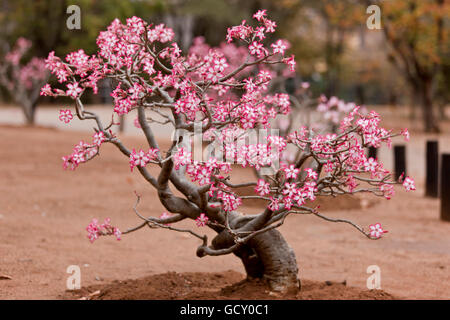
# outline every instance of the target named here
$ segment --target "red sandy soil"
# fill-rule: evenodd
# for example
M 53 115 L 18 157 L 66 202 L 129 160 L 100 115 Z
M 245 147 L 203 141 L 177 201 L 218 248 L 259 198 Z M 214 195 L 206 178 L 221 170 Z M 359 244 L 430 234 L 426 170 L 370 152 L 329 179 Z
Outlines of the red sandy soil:
M 295 295 L 280 295 L 269 291 L 265 283 L 260 280 L 244 280 L 242 274 L 235 271 L 230 271 L 210 273 L 182 273 L 170 272 L 146 277 L 135 280 L 115 281 L 106 285 L 95 285 L 75 291 L 68 291 L 63 295 L 63 299 L 98 300 L 182 300 L 186 299 L 227 300 L 302 299 L 322 299 L 326 300 L 351 299 L 381 299 L 385 300 L 396 299 L 393 296 L 381 290 L 363 290 L 353 287 L 347 287 L 345 282 L 341 283 L 327 281 L 322 283 L 314 281 L 304 281 L 300 292 Z
M 139 210 L 144 215 L 159 216 L 164 210 L 154 191 L 137 172 L 130 173 L 127 159 L 110 145 L 102 146 L 101 157 L 81 166 L 74 172 L 62 170 L 61 156 L 70 153 L 73 146 L 81 139 L 90 140 L 90 134 L 41 128 L 30 128 L 1 126 L 0 131 L 0 299 L 44 299 L 79 298 L 100 289 L 100 295 L 91 298 L 156 299 L 172 299 L 184 294 L 186 298 L 266 298 L 260 283 L 236 283 L 243 279 L 244 270 L 237 257 L 228 256 L 197 258 L 195 252 L 199 243 L 198 239 L 182 234 L 165 230 L 141 230 L 125 236 L 119 243 L 111 237 L 103 237 L 92 244 L 87 240 L 85 228 L 94 216 L 100 220 L 110 217 L 113 224 L 124 230 L 140 223 L 132 209 L 135 202 L 134 189 L 143 196 Z M 418 180 L 418 190 L 412 194 L 399 190 L 392 200 L 360 198 L 343 201 L 338 205 L 328 199 L 321 210 L 325 215 L 350 219 L 363 226 L 380 221 L 389 232 L 383 239 L 376 241 L 369 240 L 347 225 L 327 222 L 312 216 L 291 216 L 280 229 L 296 253 L 304 290 L 295 298 L 310 299 L 329 298 L 334 299 L 419 298 L 450 299 L 450 223 L 439 221 L 439 200 L 423 197 L 422 183 Z M 81 269 L 82 291 L 74 293 L 66 292 L 67 269 L 68 265 L 78 265 Z M 378 265 L 381 270 L 381 291 L 370 292 L 366 289 L 367 269 L 371 265 Z M 126 136 L 123 141 L 130 147 L 145 147 L 144 140 Z M 257 213 L 259 207 L 242 207 L 244 213 Z M 180 226 L 197 229 L 192 221 L 185 221 Z M 240 172 L 239 181 L 245 181 L 251 173 Z M 210 240 L 213 235 L 211 231 L 199 229 L 209 235 Z

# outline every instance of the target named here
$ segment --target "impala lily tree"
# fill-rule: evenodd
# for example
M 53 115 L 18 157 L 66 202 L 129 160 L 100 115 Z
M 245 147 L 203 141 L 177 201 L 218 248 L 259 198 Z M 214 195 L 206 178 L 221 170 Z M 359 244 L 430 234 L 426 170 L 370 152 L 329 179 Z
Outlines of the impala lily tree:
M 23 62 L 25 56 L 33 44 L 30 40 L 23 38 L 19 38 L 12 49 L 0 57 L 0 83 L 9 93 L 15 102 L 20 105 L 24 113 L 27 124 L 34 124 L 35 112 L 41 88 L 48 78 L 48 72 L 45 67 L 44 58 L 33 57 L 27 64 Z
M 67 90 L 55 89 L 46 84 L 41 93 L 51 96 L 69 96 L 75 100 L 75 115 L 82 120 L 91 120 L 96 126 L 92 142 L 78 142 L 70 155 L 63 157 L 64 167 L 74 169 L 97 156 L 103 144 L 112 143 L 129 161 L 131 171 L 137 169 L 145 180 L 157 190 L 159 200 L 166 209 L 159 218 L 146 216 L 138 211 L 139 194 L 134 209 L 142 224 L 121 233 L 107 221 L 101 226 L 94 219 L 87 229 L 91 242 L 101 235 L 114 235 L 120 239 L 121 235 L 149 226 L 190 233 L 202 241 L 196 251 L 199 257 L 233 254 L 241 259 L 249 277 L 265 278 L 273 290 L 285 292 L 299 289 L 297 262 L 293 251 L 277 229 L 291 215 L 314 215 L 323 220 L 348 223 L 370 239 L 378 239 L 385 232 L 378 223 L 365 229 L 350 221 L 325 217 L 313 204 L 318 195 L 334 196 L 366 192 L 389 198 L 394 192 L 394 185 L 404 181 L 392 181 L 390 174 L 378 160 L 365 158 L 365 148 L 369 146 L 379 147 L 383 143 L 390 144 L 393 137 L 399 135 L 380 127 L 380 116 L 374 112 L 363 115 L 355 105 L 341 122 L 337 133 L 319 134 L 305 127 L 299 127 L 285 136 L 277 135 L 270 125 L 277 116 L 290 114 L 290 97 L 283 93 L 269 94 L 269 85 L 274 73 L 272 67 L 279 64 L 292 73 L 296 67 L 294 57 L 286 54 L 289 43 L 283 40 L 267 41 L 266 36 L 275 32 L 276 23 L 268 18 L 265 10 L 259 10 L 251 23 L 244 22 L 227 30 L 227 44 L 212 49 L 199 40 L 184 56 L 174 40 L 174 32 L 162 24 L 152 25 L 136 17 L 129 18 L 124 25 L 117 19 L 97 37 L 98 53 L 89 57 L 81 50 L 71 53 L 63 60 L 51 53 L 45 63 Z M 112 93 L 114 100 L 113 114 L 121 115 L 137 109 L 137 124 L 148 144 L 148 149 L 134 149 L 125 145 L 111 129 L 116 123 L 104 124 L 96 114 L 83 106 L 82 99 L 87 89 L 97 93 L 97 81 L 105 78 L 115 79 L 117 85 Z M 152 127 L 154 121 L 171 127 L 176 133 L 168 150 L 161 149 Z M 198 133 L 203 137 L 216 146 L 206 157 L 198 156 L 190 144 Z M 266 205 L 259 214 L 247 215 L 239 211 L 243 199 L 263 199 Z M 231 180 L 238 167 L 252 168 L 256 173 L 254 181 L 236 183 Z M 193 219 L 193 229 L 177 229 L 176 223 L 185 219 Z M 290 163 L 282 155 L 289 148 L 298 149 L 298 154 Z M 206 227 L 213 229 L 218 235 L 211 241 L 200 231 Z M 243 196 L 239 191 L 246 187 L 254 188 L 254 195 Z M 414 181 L 408 177 L 404 185 L 408 191 L 414 188 Z M 258 130 L 258 139 L 247 139 L 246 134 Z M 151 175 L 149 166 L 159 168 L 158 175 Z M 63 121 L 70 118 L 64 109 Z

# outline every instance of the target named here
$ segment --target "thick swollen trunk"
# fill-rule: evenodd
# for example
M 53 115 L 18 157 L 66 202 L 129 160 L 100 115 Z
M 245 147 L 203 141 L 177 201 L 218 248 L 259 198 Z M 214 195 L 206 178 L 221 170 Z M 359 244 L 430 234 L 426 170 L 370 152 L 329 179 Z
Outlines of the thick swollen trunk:
M 300 282 L 298 278 L 298 270 L 296 258 L 294 252 L 285 240 L 279 231 L 273 229 L 256 236 L 252 239 L 235 254 L 240 257 L 244 265 L 248 278 L 261 278 L 267 281 L 270 287 L 274 291 L 284 293 L 294 293 L 298 291 L 300 287 Z

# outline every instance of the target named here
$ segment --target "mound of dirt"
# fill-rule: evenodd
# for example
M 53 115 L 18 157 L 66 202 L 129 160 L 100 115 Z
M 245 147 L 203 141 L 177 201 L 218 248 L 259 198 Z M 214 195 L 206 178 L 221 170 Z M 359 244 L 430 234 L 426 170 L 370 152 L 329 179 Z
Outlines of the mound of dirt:
M 320 282 L 303 280 L 301 290 L 297 295 L 283 296 L 271 292 L 264 281 L 258 280 L 246 280 L 242 274 L 231 270 L 226 272 L 204 273 L 199 272 L 187 273 L 170 272 L 133 280 L 115 281 L 109 284 L 91 286 L 73 291 L 66 291 L 61 298 L 66 299 L 101 300 L 233 300 L 247 300 L 284 299 L 297 300 L 322 299 L 336 300 L 345 299 L 360 300 L 364 299 L 391 300 L 397 298 L 381 290 L 363 290 L 352 287 L 347 287 L 345 282 L 341 283 L 328 281 Z

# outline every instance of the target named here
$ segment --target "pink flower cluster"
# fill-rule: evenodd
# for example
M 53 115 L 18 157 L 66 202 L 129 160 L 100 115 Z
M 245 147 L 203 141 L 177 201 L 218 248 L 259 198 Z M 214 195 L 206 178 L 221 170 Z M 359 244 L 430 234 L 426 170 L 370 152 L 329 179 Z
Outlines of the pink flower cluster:
M 403 185 L 407 192 L 408 191 L 416 190 L 415 183 L 413 179 L 409 177 L 406 177 L 404 180 Z
M 81 140 L 73 149 L 72 154 L 62 157 L 63 163 L 63 168 L 66 169 L 70 168 L 71 170 L 75 170 L 79 164 L 86 162 L 90 160 L 98 154 L 99 147 L 107 140 L 103 132 L 99 131 L 93 135 L 93 141 L 91 145 Z M 69 119 L 71 114 L 69 110 L 65 110 L 69 111 L 68 115 L 67 112 L 61 114 L 60 117 L 61 121 Z
M 87 236 L 91 243 L 92 243 L 96 240 L 101 236 L 112 235 L 114 235 L 119 242 L 120 242 L 122 233 L 121 232 L 118 228 L 111 225 L 110 222 L 110 218 L 106 218 L 103 224 L 98 225 L 98 221 L 97 219 L 93 219 L 86 229 L 88 234 L 87 235 Z
M 75 170 L 79 164 L 87 161 L 94 157 L 98 151 L 98 147 L 90 145 L 82 141 L 80 141 L 73 149 L 72 155 L 64 156 L 62 157 L 63 163 L 63 168 L 66 169 L 70 168 L 71 170 Z
M 267 18 L 267 10 L 260 10 L 254 14 L 253 17 L 255 19 L 259 22 L 258 26 L 254 28 L 247 24 L 245 20 L 240 25 L 228 28 L 227 33 L 227 41 L 231 42 L 235 39 L 241 39 L 239 40 L 249 41 L 254 37 L 258 38 L 260 42 L 266 38 L 266 33 L 275 33 L 276 24 L 275 22 Z M 251 44 L 255 43 L 260 44 L 255 41 Z
M 295 63 L 293 58 L 281 58 L 290 45 L 284 40 L 278 40 L 267 48 L 261 41 L 265 38 L 265 34 L 275 32 L 276 23 L 267 18 L 266 10 L 262 10 L 254 16 L 258 23 L 258 27 L 251 27 L 244 22 L 239 26 L 229 30 L 228 40 L 235 38 L 247 40 L 256 36 L 259 40 L 249 44 L 250 55 L 255 53 L 258 59 L 267 60 L 267 64 L 259 64 L 252 60 L 245 62 L 245 48 L 229 43 L 216 48 L 208 47 L 201 38 L 196 39 L 187 56 L 183 58 L 176 43 L 170 43 L 173 38 L 173 31 L 163 25 L 151 26 L 138 17 L 128 18 L 126 24 L 121 24 L 119 20 L 114 20 L 106 31 L 101 32 L 97 39 L 98 51 L 97 55 L 88 56 L 82 49 L 67 55 L 64 61 L 51 52 L 46 60 L 46 65 L 57 78 L 59 82 L 66 84 L 66 90 L 53 89 L 48 84 L 42 88 L 41 95 L 66 96 L 76 99 L 80 97 L 88 87 L 96 93 L 98 80 L 108 77 L 116 77 L 120 79 L 115 90 L 111 94 L 114 99 L 114 111 L 119 115 L 127 113 L 153 95 L 154 88 L 171 86 L 179 90 L 180 94 L 173 105 L 176 113 L 186 115 L 189 121 L 194 121 L 198 112 L 202 112 L 206 117 L 209 112 L 212 121 L 227 121 L 238 124 L 245 129 L 253 128 L 258 124 L 268 128 L 270 118 L 274 118 L 279 113 L 287 114 L 290 110 L 290 101 L 288 95 L 284 94 L 267 95 L 268 83 L 274 74 L 269 68 L 276 63 L 285 63 L 292 67 Z M 230 75 L 230 73 L 243 63 L 253 63 L 259 69 L 257 75 L 250 75 L 248 67 L 240 72 Z M 198 81 L 204 81 L 211 84 L 207 98 L 202 100 L 198 94 Z M 123 80 L 119 70 L 125 66 L 133 76 L 132 84 Z M 245 90 L 239 97 L 229 89 L 234 87 Z M 167 72 L 156 71 L 154 67 L 156 63 Z M 157 52 L 154 47 L 163 43 L 163 49 Z
M 318 111 L 324 114 L 324 119 L 334 124 L 339 124 L 343 117 L 353 110 L 356 106 L 356 104 L 352 102 L 348 103 L 334 96 L 329 99 L 327 99 L 325 95 L 321 95 L 319 101 L 320 102 L 317 107 L 317 111 Z
M 176 170 L 179 170 L 180 166 L 184 166 L 191 163 L 192 161 L 192 156 L 191 152 L 187 151 L 185 148 L 181 147 L 173 156 L 173 158 L 174 166 Z
M 226 162 L 219 162 L 215 157 L 211 157 L 205 162 L 193 161 L 187 165 L 186 173 L 190 176 L 191 180 L 200 184 L 198 185 L 206 185 L 211 183 L 211 176 L 218 176 L 220 171 L 227 173 L 231 171 L 231 164 Z
M 33 57 L 27 64 L 21 64 L 21 61 L 33 44 L 27 39 L 23 38 L 19 38 L 16 42 L 12 50 L 7 53 L 4 58 L 4 64 L 0 70 L 2 72 L 11 76 L 7 77 L 8 81 L 6 88 L 11 91 L 17 90 L 17 86 L 24 86 L 27 90 L 31 90 L 36 87 L 42 85 L 42 81 L 46 81 L 47 73 L 45 66 L 44 59 Z
M 130 155 L 130 159 L 129 160 L 131 171 L 133 171 L 133 168 L 137 166 L 141 167 L 145 167 L 147 163 L 157 158 L 157 154 L 158 150 L 156 149 L 149 149 L 146 153 L 142 150 L 137 151 L 133 149 Z
M 382 143 L 386 143 L 389 147 L 391 144 L 391 138 L 396 135 L 379 126 L 380 118 L 378 114 L 373 111 L 365 115 L 359 112 L 359 107 L 355 107 L 341 122 L 340 131 L 338 134 L 319 135 L 309 138 L 308 130 L 302 129 L 289 135 L 288 141 L 304 150 L 308 144 L 319 160 L 323 161 L 324 165 L 324 171 L 337 177 L 339 182 L 347 188 L 348 192 L 353 193 L 361 181 L 360 174 L 369 174 L 373 185 L 377 185 L 379 192 L 387 198 L 390 199 L 394 192 L 393 184 L 386 179 L 391 173 L 383 168 L 383 164 L 375 159 L 366 157 L 365 151 L 365 147 L 370 146 L 379 147 Z M 407 191 L 415 189 L 413 178 L 407 177 L 403 184 Z
M 308 199 L 312 201 L 316 199 L 316 195 L 315 194 L 317 190 L 316 183 L 315 181 L 308 181 L 303 184 L 302 188 L 298 183 L 285 183 L 284 187 L 282 190 L 283 197 L 279 198 L 275 198 L 271 197 L 271 210 L 275 211 L 279 210 L 279 206 L 282 202 L 284 204 L 284 208 L 291 209 L 293 205 L 302 206 Z
M 5 55 L 5 61 L 6 61 L 14 65 L 18 65 L 19 64 L 21 59 L 26 52 L 30 49 L 32 45 L 31 41 L 22 37 L 18 39 L 17 40 L 13 49 Z

